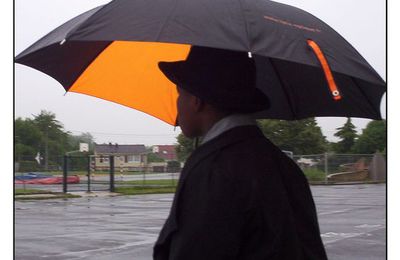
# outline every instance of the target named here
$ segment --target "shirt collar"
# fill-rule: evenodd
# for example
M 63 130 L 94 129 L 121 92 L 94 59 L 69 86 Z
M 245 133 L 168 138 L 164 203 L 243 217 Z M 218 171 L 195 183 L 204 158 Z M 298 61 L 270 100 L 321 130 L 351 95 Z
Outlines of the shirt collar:
M 235 127 L 247 125 L 256 125 L 256 123 L 255 119 L 248 115 L 242 114 L 234 114 L 225 117 L 220 120 L 213 125 L 203 138 L 202 143 L 203 144 L 207 142 L 225 132 Z

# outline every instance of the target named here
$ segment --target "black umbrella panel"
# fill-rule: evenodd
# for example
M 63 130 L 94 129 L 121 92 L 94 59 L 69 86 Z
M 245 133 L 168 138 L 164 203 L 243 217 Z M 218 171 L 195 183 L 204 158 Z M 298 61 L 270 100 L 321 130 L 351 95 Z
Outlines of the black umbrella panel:
M 356 50 L 340 35 L 319 19 L 300 9 L 287 5 L 265 0 L 248 0 L 236 1 L 226 0 L 214 1 L 208 0 L 186 1 L 165 0 L 137 1 L 115 0 L 105 5 L 95 8 L 67 22 L 48 34 L 16 57 L 16 62 L 38 69 L 59 81 L 67 91 L 82 93 L 111 101 L 143 111 L 171 124 L 175 124 L 176 114 L 175 102 L 177 95 L 174 85 L 165 78 L 157 67 L 159 61 L 181 60 L 186 58 L 191 45 L 250 52 L 257 65 L 257 86 L 271 99 L 271 108 L 258 114 L 259 118 L 296 119 L 318 116 L 338 116 L 380 119 L 380 102 L 387 85 L 376 72 Z

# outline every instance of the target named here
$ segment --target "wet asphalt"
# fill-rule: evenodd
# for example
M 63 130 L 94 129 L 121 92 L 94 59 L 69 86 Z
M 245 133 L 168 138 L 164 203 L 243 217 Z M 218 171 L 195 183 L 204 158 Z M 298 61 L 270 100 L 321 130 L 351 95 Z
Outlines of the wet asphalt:
M 27 260 L 42 259 L 56 260 L 60 259 L 117 260 L 133 259 L 137 260 L 152 259 L 152 247 L 169 212 L 174 194 L 163 194 L 161 195 L 111 196 L 85 197 L 65 200 L 59 199 L 15 202 L 15 259 Z M 374 184 L 372 185 L 354 185 L 312 186 L 312 190 L 318 211 L 321 235 L 327 251 L 329 259 L 340 260 L 373 260 L 386 259 L 386 188 L 384 184 Z

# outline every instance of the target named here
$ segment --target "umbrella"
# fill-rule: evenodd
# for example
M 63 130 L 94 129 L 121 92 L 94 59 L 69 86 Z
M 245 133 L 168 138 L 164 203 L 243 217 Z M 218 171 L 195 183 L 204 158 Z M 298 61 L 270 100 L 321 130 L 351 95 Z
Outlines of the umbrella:
M 255 60 L 257 68 L 257 86 L 271 99 L 271 108 L 254 115 L 259 118 L 294 120 L 318 116 L 339 116 L 381 119 L 379 105 L 386 88 L 385 82 L 359 53 L 348 42 L 329 26 L 314 16 L 300 9 L 287 5 L 265 0 L 115 0 L 86 12 L 72 19 L 51 32 L 18 55 L 15 61 L 46 73 L 62 84 L 66 91 L 86 94 L 134 108 L 156 117 L 172 125 L 176 124 L 176 89 L 159 70 L 157 65 L 159 61 L 185 60 L 191 45 L 226 49 L 247 52 Z

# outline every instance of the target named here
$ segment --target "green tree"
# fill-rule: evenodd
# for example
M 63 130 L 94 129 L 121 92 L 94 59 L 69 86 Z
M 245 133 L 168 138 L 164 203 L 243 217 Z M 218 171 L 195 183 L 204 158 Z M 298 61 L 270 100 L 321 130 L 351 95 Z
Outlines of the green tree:
M 67 152 L 79 150 L 79 143 L 89 143 L 89 154 L 94 148 L 94 137 L 89 133 L 84 133 L 75 136 L 64 130 L 62 123 L 57 120 L 54 113 L 42 110 L 39 115 L 34 115 L 34 119 L 26 118 L 25 119 L 19 118 L 15 119 L 15 158 L 17 162 L 21 162 L 21 165 L 30 166 L 23 169 L 28 170 L 32 170 L 32 166 L 38 166 L 35 158 L 38 152 L 44 160 L 41 163 L 45 170 L 52 165 L 60 165 L 62 161 L 62 156 Z M 82 160 L 75 158 L 71 163 L 72 166 L 84 169 L 86 169 L 86 159 L 82 157 Z
M 157 154 L 151 152 L 147 154 L 147 160 L 149 163 L 154 162 L 165 162 L 165 159 L 162 158 L 157 155 Z
M 337 153 L 351 153 L 351 150 L 356 140 L 358 135 L 357 134 L 356 128 L 353 123 L 352 125 L 351 118 L 348 118 L 345 124 L 341 127 L 336 129 L 338 131 L 333 135 L 340 139 L 340 141 L 334 144 L 332 148 Z
M 365 129 L 363 129 L 362 133 L 355 143 L 352 149 L 353 153 L 367 154 L 371 154 L 377 151 L 383 152 L 386 151 L 386 145 L 387 141 L 386 132 L 386 123 L 385 119 L 380 121 L 372 121 L 368 123 Z
M 291 151 L 295 154 L 316 154 L 325 152 L 327 148 L 327 142 L 325 136 L 322 135 L 321 129 L 314 118 L 295 121 L 275 120 L 259 120 L 258 124 L 265 136 L 269 139 L 282 150 L 286 150 Z M 179 161 L 185 161 L 194 149 L 194 139 L 190 139 L 181 134 L 177 138 L 178 143 L 176 147 L 177 154 Z
M 56 115 L 53 113 L 48 111 L 42 110 L 39 115 L 34 115 L 33 122 L 42 133 L 42 138 L 40 148 L 40 152 L 44 157 L 44 166 L 46 171 L 48 169 L 49 161 L 52 162 L 59 160 L 59 156 L 72 149 L 68 141 L 69 133 L 64 131 L 62 123 L 61 123 L 56 119 Z
M 42 138 L 42 134 L 38 127 L 37 127 L 32 120 L 28 119 L 17 118 L 15 121 L 15 133 L 14 131 L 15 137 L 15 156 L 19 161 L 34 157 L 40 149 L 40 146 Z
M 286 150 L 291 151 L 295 154 L 316 154 L 325 152 L 327 148 L 327 142 L 325 136 L 323 136 L 321 129 L 317 124 L 315 118 L 311 118 L 307 119 L 294 121 L 276 120 L 268 120 L 270 119 L 259 120 L 258 123 L 265 136 L 269 139 L 282 150 Z
M 192 139 L 185 137 L 182 133 L 177 136 L 177 143 L 178 143 L 175 148 L 177 154 L 178 160 L 182 162 L 186 160 L 194 150 L 195 139 Z

